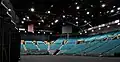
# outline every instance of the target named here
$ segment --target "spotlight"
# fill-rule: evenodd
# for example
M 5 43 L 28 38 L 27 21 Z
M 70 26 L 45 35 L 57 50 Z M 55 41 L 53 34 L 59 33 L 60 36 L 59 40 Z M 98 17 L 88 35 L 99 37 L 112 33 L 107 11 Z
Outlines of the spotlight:
M 90 14 L 90 12 L 87 12 L 87 14 Z
M 84 22 L 85 23 L 87 23 L 86 19 Z
M 98 29 L 101 30 L 101 28 Z
M 111 13 L 115 12 L 113 11 L 115 10 L 111 10 Z
M 74 18 L 77 20 L 78 20 L 78 17 Z
M 44 34 L 46 33 L 45 31 Z
M 26 20 L 26 18 L 23 18 L 23 20 Z
M 80 9 L 79 5 L 78 7 L 77 5 L 76 9 Z
M 54 25 L 53 21 L 51 24 Z
M 30 11 L 33 12 L 36 10 L 33 8 L 31 8 Z
M 41 23 L 38 23 L 39 26 Z
M 117 10 L 120 10 L 120 7 L 118 7 Z
M 63 15 L 63 18 L 65 18 L 65 15 Z
M 82 34 L 81 32 L 80 35 Z
M 107 26 L 107 28 L 110 28 L 110 26 Z
M 49 13 L 50 13 L 50 11 L 46 12 Z
M 120 25 L 120 23 L 116 24 L 119 25 Z
M 55 24 L 56 23 L 60 20 L 55 20 Z
M 44 20 L 42 20 L 40 21 L 44 23 Z
M 93 5 L 90 6 L 93 7 Z
M 11 11 L 11 9 L 8 9 L 8 11 Z
M 75 2 L 76 5 L 79 3 Z
M 39 31 L 38 33 L 40 33 Z
M 120 20 L 115 20 L 115 23 L 119 23 Z
M 53 5 L 50 6 L 53 7 Z
M 102 4 L 101 7 L 105 7 L 106 5 L 107 4 Z
M 52 33 L 53 32 L 49 33 L 52 34 Z
M 76 24 L 78 24 L 78 21 L 76 21 Z
M 28 19 L 29 19 L 28 15 L 27 18 Z
M 24 24 L 24 21 L 21 21 L 22 24 Z
M 113 6 L 114 9 L 116 6 Z
M 91 31 L 94 32 L 94 30 Z

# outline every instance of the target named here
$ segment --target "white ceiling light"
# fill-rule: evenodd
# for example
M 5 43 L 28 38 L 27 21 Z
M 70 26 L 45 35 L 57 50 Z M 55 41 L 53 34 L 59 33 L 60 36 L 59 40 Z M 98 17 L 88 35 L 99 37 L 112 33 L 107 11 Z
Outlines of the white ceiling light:
M 93 5 L 90 6 L 93 7 Z
M 78 24 L 78 21 L 76 21 L 76 24 Z
M 85 23 L 87 23 L 86 19 L 84 22 Z
M 91 15 L 91 17 L 94 17 L 94 15 Z
M 44 20 L 42 20 L 40 21 L 44 23 Z
M 116 24 L 119 25 L 120 25 L 120 23 Z
M 84 32 L 87 33 L 87 31 Z
M 23 20 L 26 20 L 26 18 L 23 18 Z
M 41 23 L 38 23 L 39 26 Z
M 65 18 L 65 15 L 63 15 L 63 18 Z
M 46 12 L 49 13 L 50 13 L 50 11 Z
M 65 23 L 62 24 L 65 25 Z
M 115 11 L 113 10 L 109 11 L 112 13 Z
M 47 26 L 50 27 L 50 25 Z
M 60 20 L 55 20 L 55 24 L 56 23 Z
M 79 3 L 75 2 L 76 5 Z
M 30 11 L 33 12 L 36 10 L 33 8 L 31 8 Z
M 120 20 L 115 20 L 115 23 L 119 23 Z
M 113 6 L 114 9 L 116 6 Z
M 80 9 L 79 5 L 78 7 L 77 5 L 76 9 Z
M 50 6 L 53 7 L 53 5 Z
M 29 16 L 27 16 L 27 19 L 29 19 Z
M 53 32 L 49 33 L 52 34 L 52 33 Z
M 44 34 L 46 33 L 45 31 Z
M 101 28 L 97 28 L 100 30 L 101 30 Z
M 110 28 L 110 26 L 107 26 L 107 28 Z
M 81 32 L 80 35 L 82 34 Z
M 91 31 L 94 32 L 94 30 Z
M 55 23 L 52 22 L 51 24 L 53 25 Z
M 117 10 L 120 10 L 120 7 L 118 7 Z
M 87 12 L 87 14 L 90 14 L 90 12 Z
M 11 9 L 8 9 L 8 11 L 11 11 Z
M 78 17 L 74 18 L 77 20 L 78 20 Z
M 106 12 L 109 13 L 109 11 Z
M 21 21 L 22 24 L 24 24 L 24 21 Z
M 19 31 L 25 31 L 25 28 L 19 28 Z
M 102 4 L 101 7 L 105 7 L 106 5 L 107 4 Z
M 25 32 L 26 34 L 26 31 Z
M 39 31 L 38 33 L 40 33 Z

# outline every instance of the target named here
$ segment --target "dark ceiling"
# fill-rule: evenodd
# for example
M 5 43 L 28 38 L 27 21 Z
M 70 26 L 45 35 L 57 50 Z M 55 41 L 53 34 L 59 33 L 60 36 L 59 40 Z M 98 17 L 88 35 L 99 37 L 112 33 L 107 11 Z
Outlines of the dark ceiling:
M 16 13 L 19 17 L 20 18 L 20 22 L 18 24 L 19 28 L 26 28 L 27 30 L 27 26 L 30 22 L 31 23 L 35 25 L 35 31 L 38 32 L 40 30 L 51 30 L 55 32 L 60 32 L 61 34 L 61 29 L 63 25 L 72 25 L 73 27 L 73 32 L 78 32 L 80 30 L 88 29 L 88 28 L 96 26 L 101 24 L 110 22 L 116 19 L 120 18 L 119 15 L 113 16 L 111 16 L 119 12 L 116 11 L 116 10 L 120 5 L 119 2 L 119 0 L 10 0 L 13 6 Z M 22 20 L 23 22 L 23 18 L 26 18 L 26 16 L 29 16 L 29 20 L 24 20 L 25 23 L 21 23 Z M 35 7 L 35 12 L 31 12 L 29 9 L 33 7 L 34 9 Z M 100 6 L 103 4 L 107 5 L 103 8 Z M 77 6 L 81 7 L 79 8 L 81 9 L 76 9 Z M 111 13 L 111 10 L 115 10 L 114 12 Z M 52 13 L 47 13 L 45 12 L 49 11 Z M 55 24 L 55 20 L 58 20 L 57 24 L 56 22 Z M 63 19 L 63 14 L 66 17 L 64 18 Z M 40 25 L 38 24 L 39 22 L 40 24 Z M 112 7 L 115 6 L 114 8 Z M 108 13 L 106 12 L 109 11 Z M 43 20 L 44 22 L 41 21 Z M 54 23 L 53 25 L 51 24 Z M 88 22 L 85 22 L 86 21 Z

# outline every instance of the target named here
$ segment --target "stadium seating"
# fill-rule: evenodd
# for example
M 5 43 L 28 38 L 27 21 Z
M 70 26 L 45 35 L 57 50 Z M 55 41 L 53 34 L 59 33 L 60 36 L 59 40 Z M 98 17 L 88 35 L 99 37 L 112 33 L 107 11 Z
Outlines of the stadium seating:
M 116 52 L 117 53 L 120 53 L 120 38 L 118 36 L 120 33 L 120 32 L 111 32 L 109 33 L 102 34 L 91 36 L 85 37 L 81 37 L 77 38 L 71 37 L 68 39 L 62 38 L 58 38 L 54 43 L 49 45 L 50 46 L 49 53 L 52 51 L 53 51 L 52 54 L 58 50 L 61 50 L 56 54 L 59 55 L 83 55 L 98 56 L 114 56 Z M 45 43 L 41 41 L 37 41 L 37 45 L 33 45 L 35 44 L 31 42 L 33 41 L 24 41 L 26 42 L 25 46 L 26 46 L 27 51 L 30 51 L 30 53 L 34 53 L 32 52 L 37 53 L 32 50 L 36 50 L 39 51 L 39 54 L 46 54 L 48 53 L 47 49 L 48 51 L 48 44 L 45 44 Z M 23 45 L 21 45 L 21 53 L 23 53 L 26 51 L 23 51 L 24 49 Z M 64 45 L 63 43 L 65 39 L 67 41 Z M 82 41 L 84 42 L 80 43 L 77 44 L 78 41 Z

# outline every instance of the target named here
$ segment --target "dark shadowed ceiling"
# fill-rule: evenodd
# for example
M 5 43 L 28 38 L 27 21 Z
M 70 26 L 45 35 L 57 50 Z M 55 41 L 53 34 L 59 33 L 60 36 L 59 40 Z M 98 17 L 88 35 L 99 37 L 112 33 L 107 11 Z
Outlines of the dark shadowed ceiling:
M 20 22 L 17 24 L 19 28 L 23 28 L 27 29 L 28 24 L 31 23 L 35 25 L 35 31 L 36 33 L 40 31 L 38 30 L 49 30 L 54 32 L 55 33 L 59 32 L 60 34 L 62 26 L 67 25 L 72 25 L 73 27 L 73 32 L 84 31 L 86 29 L 102 24 L 110 22 L 120 18 L 119 13 L 119 11 L 117 9 L 120 5 L 118 2 L 120 2 L 119 0 L 10 0 L 13 6 L 16 13 L 19 17 L 20 18 Z M 30 8 L 34 8 L 35 10 L 33 13 L 32 11 L 31 13 Z M 50 11 L 50 13 L 47 12 Z M 25 18 L 25 20 L 22 19 Z M 57 21 L 57 22 L 54 21 L 58 20 Z M 102 6 L 103 4 L 103 8 Z M 116 14 L 118 15 L 115 15 Z M 30 18 L 27 18 L 28 17 Z

